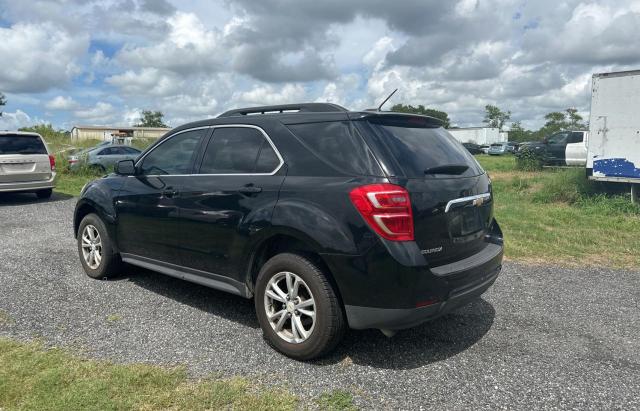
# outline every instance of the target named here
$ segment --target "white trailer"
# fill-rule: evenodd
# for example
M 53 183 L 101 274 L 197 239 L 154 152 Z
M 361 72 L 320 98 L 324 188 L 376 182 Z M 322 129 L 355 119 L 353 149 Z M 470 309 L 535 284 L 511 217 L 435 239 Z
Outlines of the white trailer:
M 469 128 L 456 128 L 447 130 L 454 138 L 463 143 L 474 143 L 480 145 L 489 145 L 494 143 L 507 142 L 507 133 L 501 132 L 498 128 L 480 127 L 471 127 Z
M 592 89 L 590 123 L 587 162 L 587 174 L 591 180 L 625 183 L 631 185 L 632 201 L 637 202 L 640 194 L 640 70 L 594 74 L 592 80 Z

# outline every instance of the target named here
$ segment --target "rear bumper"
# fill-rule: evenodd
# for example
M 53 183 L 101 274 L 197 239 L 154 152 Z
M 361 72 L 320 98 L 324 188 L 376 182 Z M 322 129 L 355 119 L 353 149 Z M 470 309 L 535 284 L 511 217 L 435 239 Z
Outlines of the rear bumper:
M 501 271 L 503 255 L 502 232 L 494 220 L 493 235 L 486 239 L 487 243 L 482 250 L 466 258 L 444 265 L 430 267 L 415 243 L 397 243 L 388 246 L 401 247 L 392 251 L 383 245 L 375 247 L 362 256 L 324 256 L 339 289 L 350 328 L 357 329 L 377 328 L 390 330 L 409 328 L 447 313 L 479 297 L 493 284 Z M 402 254 L 408 258 L 398 259 Z
M 0 183 L 0 192 L 9 192 L 32 191 L 54 188 L 55 173 L 53 173 L 51 178 L 47 180 L 34 181 L 22 182 Z
M 352 329 L 366 329 L 371 328 L 396 330 L 410 328 L 448 313 L 467 304 L 482 295 L 495 281 L 501 269 L 501 265 L 481 278 L 480 282 L 476 283 L 465 289 L 451 295 L 447 300 L 423 307 L 406 309 L 394 309 L 370 307 L 352 306 L 346 305 L 345 309 L 349 325 Z

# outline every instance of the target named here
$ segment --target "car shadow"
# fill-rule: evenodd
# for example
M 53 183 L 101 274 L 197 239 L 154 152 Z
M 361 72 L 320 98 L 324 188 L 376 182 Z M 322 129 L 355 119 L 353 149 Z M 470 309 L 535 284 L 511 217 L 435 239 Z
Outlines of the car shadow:
M 492 326 L 495 316 L 495 311 L 492 305 L 480 297 L 466 306 L 444 316 L 410 329 L 400 331 L 392 338 L 385 337 L 379 330 L 348 330 L 342 342 L 327 356 L 309 363 L 316 366 L 325 366 L 339 363 L 364 365 L 384 369 L 415 369 L 454 356 L 466 350 L 482 339 Z M 259 325 L 255 315 L 253 300 L 247 299 L 136 267 L 129 267 L 127 275 L 119 277 L 115 280 L 128 280 L 145 289 L 216 316 L 230 320 L 251 328 L 258 329 Z
M 67 200 L 73 197 L 73 196 L 66 194 L 54 192 L 50 198 L 46 199 L 39 199 L 35 193 L 31 193 L 27 192 L 23 193 L 15 192 L 9 192 L 7 193 L 0 193 L 0 206 L 7 205 L 24 205 L 38 203 L 48 203 L 62 201 Z
M 478 342 L 490 329 L 495 319 L 495 311 L 492 305 L 483 298 L 479 298 L 453 312 L 410 329 L 401 330 L 391 338 L 386 337 L 378 330 L 350 330 L 336 349 L 328 356 L 313 362 L 318 365 L 341 363 L 347 364 L 351 363 L 384 369 L 413 369 L 449 358 L 466 350 Z

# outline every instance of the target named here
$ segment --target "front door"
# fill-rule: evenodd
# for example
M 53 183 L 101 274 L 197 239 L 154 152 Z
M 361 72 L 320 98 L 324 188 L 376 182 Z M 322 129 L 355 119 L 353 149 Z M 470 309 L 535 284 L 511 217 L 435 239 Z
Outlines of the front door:
M 549 137 L 547 141 L 547 154 L 549 162 L 553 164 L 561 165 L 565 165 L 565 152 L 568 138 L 571 132 L 567 132 L 563 131 L 554 134 Z
M 174 264 L 181 264 L 179 249 L 182 236 L 180 229 L 178 201 L 181 187 L 191 173 L 199 147 L 209 129 L 198 129 L 177 134 L 165 140 L 137 162 L 137 175 L 128 177 L 116 200 L 116 206 L 118 215 L 117 230 L 118 242 L 121 252 Z
M 239 281 L 244 279 L 238 267 L 246 266 L 242 260 L 249 236 L 270 224 L 271 217 L 285 173 L 282 160 L 275 148 L 262 130 L 250 126 L 217 127 L 206 145 L 198 170 L 198 175 L 194 175 L 182 186 L 179 204 L 184 236 L 182 251 L 184 265 L 190 268 L 230 277 Z

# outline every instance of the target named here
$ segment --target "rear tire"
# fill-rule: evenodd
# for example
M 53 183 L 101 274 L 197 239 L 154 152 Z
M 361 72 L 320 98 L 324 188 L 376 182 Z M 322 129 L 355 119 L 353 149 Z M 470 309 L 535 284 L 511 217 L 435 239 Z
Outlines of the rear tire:
M 92 213 L 84 217 L 81 222 L 79 228 L 77 238 L 78 251 L 81 263 L 86 274 L 90 277 L 96 279 L 105 279 L 114 277 L 121 273 L 123 265 L 119 255 L 115 250 L 113 243 L 104 224 L 98 215 Z
M 273 257 L 264 264 L 257 278 L 254 298 L 257 317 L 266 339 L 275 349 L 292 358 L 299 360 L 310 360 L 321 356 L 332 350 L 341 340 L 346 328 L 342 306 L 333 287 L 321 269 L 310 260 L 297 254 L 283 253 Z
M 47 199 L 51 197 L 52 195 L 52 189 L 43 189 L 45 190 L 40 190 L 36 191 L 36 196 L 40 199 Z

